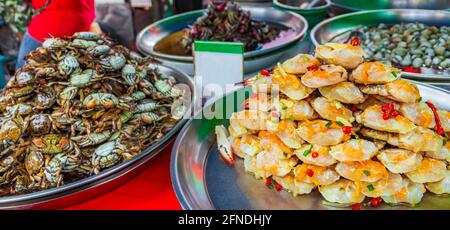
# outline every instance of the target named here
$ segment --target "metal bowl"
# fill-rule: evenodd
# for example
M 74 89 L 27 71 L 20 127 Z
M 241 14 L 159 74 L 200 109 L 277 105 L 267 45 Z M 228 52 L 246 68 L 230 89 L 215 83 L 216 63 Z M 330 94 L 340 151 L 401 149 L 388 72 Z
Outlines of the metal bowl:
M 271 7 L 263 7 L 244 5 L 240 6 L 245 10 L 250 11 L 253 19 L 270 23 L 275 23 L 289 28 L 295 31 L 295 36 L 283 42 L 277 46 L 265 49 L 246 52 L 244 54 L 244 68 L 245 72 L 254 72 L 258 66 L 255 61 L 263 60 L 258 67 L 260 68 L 267 63 L 273 64 L 279 58 L 279 54 L 290 48 L 305 35 L 308 25 L 307 21 L 301 16 L 296 14 L 274 9 Z M 154 49 L 158 42 L 170 35 L 183 29 L 194 23 L 197 18 L 204 15 L 204 10 L 198 10 L 176 15 L 159 21 L 152 24 L 141 31 L 137 37 L 136 44 L 139 51 L 146 55 L 153 55 L 168 65 L 180 68 L 189 74 L 193 74 L 193 56 L 172 55 L 160 52 Z
M 217 151 L 214 130 L 216 125 L 228 125 L 228 119 L 233 111 L 237 111 L 245 98 L 251 92 L 248 88 L 231 93 L 205 108 L 192 119 L 188 123 L 179 134 L 172 151 L 171 160 L 171 179 L 177 197 L 182 207 L 189 210 L 210 209 L 244 210 L 255 209 L 261 210 L 278 209 L 339 209 L 335 207 L 326 206 L 321 203 L 323 199 L 317 191 L 311 194 L 295 197 L 285 191 L 279 192 L 267 189 L 263 180 L 256 180 L 253 175 L 248 174 L 244 171 L 243 160 L 237 160 L 235 166 L 229 166 L 221 160 Z M 423 100 L 431 100 L 440 108 L 450 110 L 450 92 L 436 87 L 417 82 L 413 82 L 419 86 Z M 420 204 L 415 207 L 382 205 L 379 209 L 450 209 L 450 198 L 438 196 L 427 193 Z M 220 117 L 213 119 L 201 118 L 203 113 L 207 117 L 212 117 L 212 113 Z M 236 100 L 236 104 L 225 103 Z
M 389 25 L 401 23 L 418 22 L 429 25 L 442 26 L 450 26 L 450 12 L 446 11 L 424 10 L 402 9 L 395 9 L 391 10 L 362 11 L 343 15 L 328 19 L 317 25 L 312 29 L 310 37 L 314 45 L 323 44 L 330 41 L 337 42 L 343 42 L 348 36 L 350 32 L 361 26 L 375 26 L 381 23 Z M 441 75 L 438 73 L 433 74 L 415 73 L 403 72 L 403 77 L 423 81 L 450 81 L 450 76 L 449 74 Z
M 301 3 L 309 3 L 311 0 L 273 0 L 273 6 L 278 9 L 290 11 L 302 15 L 307 20 L 310 27 L 312 27 L 324 20 L 331 5 L 329 0 L 322 0 L 318 1 L 314 7 L 308 9 L 300 8 Z
M 273 1 L 271 0 L 237 0 L 234 2 L 243 3 L 265 3 Z
M 442 0 L 393 0 L 389 1 L 383 0 L 369 0 L 371 1 L 363 0 L 330 0 L 333 8 L 334 8 L 341 13 L 345 13 L 366 10 L 393 9 L 420 9 L 443 10 L 450 9 L 450 1 Z
M 0 197 L 0 209 L 54 209 L 64 207 L 87 200 L 99 195 L 107 192 L 129 180 L 143 170 L 145 166 L 150 164 L 151 160 L 169 144 L 171 143 L 177 133 L 183 126 L 188 119 L 183 119 L 178 122 L 173 129 L 169 132 L 159 141 L 143 150 L 141 153 L 129 160 L 119 164 L 100 173 L 62 186 L 28 194 Z M 191 87 L 192 99 L 195 100 L 193 80 L 190 77 L 183 73 L 168 67 L 159 65 L 158 68 L 163 75 L 169 75 L 175 77 L 179 83 L 183 83 Z M 187 113 L 191 114 L 192 106 Z

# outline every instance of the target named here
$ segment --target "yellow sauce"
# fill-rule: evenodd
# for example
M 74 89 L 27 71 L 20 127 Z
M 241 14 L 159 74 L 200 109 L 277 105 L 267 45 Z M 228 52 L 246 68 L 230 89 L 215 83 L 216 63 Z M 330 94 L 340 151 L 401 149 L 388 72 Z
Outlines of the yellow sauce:
M 278 123 L 278 129 L 279 131 L 283 131 L 289 133 L 294 133 L 295 131 L 295 126 L 294 128 L 295 123 L 292 121 L 287 120 L 283 120 Z
M 312 76 L 320 78 L 329 78 L 331 74 L 332 73 L 329 73 L 319 68 L 320 69 L 315 70 L 312 74 Z
M 325 121 L 319 120 L 311 121 L 307 120 L 301 124 L 306 128 L 306 133 L 307 137 L 311 137 L 315 134 L 320 133 L 324 133 L 328 131 L 330 129 L 341 129 L 341 126 L 340 126 L 334 122 L 328 127 L 326 126 L 327 122 Z
M 278 73 L 279 74 L 274 74 L 273 78 L 272 76 L 272 81 L 274 84 L 278 84 L 281 87 L 289 87 L 294 89 L 298 89 L 301 87 L 301 83 L 297 76 L 292 74 L 286 74 L 284 77 L 282 74 Z
M 278 146 L 284 153 L 291 154 L 293 153 L 292 149 L 291 149 L 284 144 L 277 136 L 269 132 L 265 131 L 260 131 L 258 135 L 259 138 L 266 138 L 272 143 Z
M 362 157 L 364 154 L 363 148 L 360 146 L 361 142 L 362 141 L 358 141 L 358 145 L 357 148 L 354 148 L 352 145 L 348 144 L 344 144 L 343 146 L 343 150 L 344 154 L 354 159 Z
M 242 142 L 244 144 L 253 146 L 257 146 L 259 145 L 259 141 L 256 136 L 250 135 L 249 135 L 242 137 L 242 138 L 240 142 Z
M 362 68 L 361 73 L 362 77 L 362 81 L 364 84 L 368 84 L 369 82 L 369 70 L 371 73 L 378 72 L 382 72 L 386 71 L 387 68 L 380 62 L 367 62 L 363 64 L 362 63 Z
M 433 120 L 434 115 L 429 113 L 428 112 L 428 111 L 424 109 L 423 108 L 420 112 L 419 118 L 422 126 L 425 127 L 429 127 L 431 124 Z
M 420 96 L 420 94 L 417 88 L 412 84 L 405 80 L 396 80 L 392 82 L 385 85 L 388 91 L 404 91 L 410 93 L 415 97 L 418 99 Z
M 398 201 L 405 201 L 407 199 L 408 195 L 408 191 L 406 187 L 403 187 L 400 192 L 399 192 L 394 195 Z
M 302 182 L 306 182 L 304 181 L 310 182 L 316 185 L 320 185 L 322 184 L 320 180 L 319 180 L 317 176 L 319 175 L 323 175 L 325 172 L 327 168 L 325 167 L 317 166 L 308 164 L 304 164 L 297 166 L 294 170 L 295 175 L 295 179 Z M 306 173 L 308 169 L 313 171 L 314 173 L 312 177 L 309 177 Z

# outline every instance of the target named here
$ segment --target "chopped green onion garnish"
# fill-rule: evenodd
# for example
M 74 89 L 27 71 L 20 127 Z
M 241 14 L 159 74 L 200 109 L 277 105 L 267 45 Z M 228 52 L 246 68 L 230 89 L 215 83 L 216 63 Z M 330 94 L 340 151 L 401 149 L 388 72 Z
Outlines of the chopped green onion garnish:
M 284 103 L 282 106 L 282 110 L 286 110 L 288 108 Z
M 311 144 L 311 147 L 307 150 L 304 151 L 303 156 L 305 156 L 305 157 L 309 155 L 311 153 L 312 149 L 313 146 Z
M 398 78 L 398 77 L 397 73 L 393 72 L 391 72 L 394 77 L 397 78 Z
M 310 61 L 309 57 L 305 55 L 304 54 L 303 59 L 306 63 L 307 62 Z
M 341 126 L 344 126 L 344 123 L 340 121 L 337 121 L 336 123 Z
M 273 183 L 272 185 L 271 183 L 268 187 L 269 189 L 273 189 L 274 187 Z
M 290 115 L 289 119 L 293 121 L 295 120 L 295 119 L 294 115 Z
M 355 134 L 354 135 L 355 139 L 358 140 L 360 139 L 359 135 Z
M 327 129 L 328 128 L 332 125 L 332 121 L 328 121 L 326 124 Z
M 447 143 L 447 140 L 444 139 L 443 142 L 444 147 Z
M 363 172 L 366 176 L 370 176 L 371 175 L 370 171 L 366 170 L 363 171 Z
M 368 190 L 371 191 L 375 190 L 374 186 L 371 184 L 367 186 Z
M 422 97 L 420 97 L 418 101 L 419 102 L 423 101 L 422 100 Z

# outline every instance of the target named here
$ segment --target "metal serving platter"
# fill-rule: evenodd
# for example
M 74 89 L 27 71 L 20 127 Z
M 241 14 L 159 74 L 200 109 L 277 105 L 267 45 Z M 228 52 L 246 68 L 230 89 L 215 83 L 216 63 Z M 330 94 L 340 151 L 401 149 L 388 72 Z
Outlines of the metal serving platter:
M 310 37 L 314 45 L 322 44 L 328 42 L 344 42 L 348 37 L 350 32 L 361 26 L 375 26 L 381 23 L 388 25 L 400 23 L 418 22 L 430 25 L 441 26 L 450 26 L 450 12 L 446 11 L 425 10 L 403 9 L 392 9 L 388 10 L 362 11 L 343 15 L 328 19 L 318 24 L 312 29 Z M 436 74 L 415 73 L 403 72 L 403 77 L 423 81 L 450 81 L 450 75 L 446 74 Z
M 446 0 L 389 0 L 391 1 L 381 0 L 330 0 L 333 7 L 343 12 L 352 12 L 366 10 L 391 9 L 422 9 L 439 10 L 443 10 L 450 9 L 450 1 Z
M 178 199 L 182 207 L 189 210 L 210 209 L 241 210 L 296 209 L 346 209 L 328 206 L 323 204 L 323 199 L 317 191 L 311 194 L 295 197 L 285 191 L 278 192 L 267 188 L 263 180 L 257 180 L 251 175 L 244 172 L 243 161 L 239 158 L 234 166 L 229 166 L 221 160 L 217 151 L 214 130 L 215 125 L 228 125 L 228 120 L 219 118 L 211 119 L 201 118 L 202 113 L 198 113 L 183 129 L 178 136 L 171 154 L 171 177 L 173 186 Z M 246 94 L 248 96 L 251 90 L 246 88 L 227 95 L 203 109 L 204 117 L 212 117 L 212 114 L 221 115 L 226 118 L 230 117 L 231 113 L 239 110 Z M 440 88 L 417 82 L 413 82 L 418 85 L 423 99 L 432 101 L 440 108 L 450 110 L 450 92 Z M 417 207 L 381 205 L 379 209 L 450 209 L 450 197 L 437 196 L 427 193 Z
M 286 49 L 293 46 L 296 42 L 303 38 L 308 28 L 308 22 L 301 16 L 296 14 L 275 9 L 271 7 L 264 7 L 242 4 L 242 8 L 251 12 L 252 19 L 280 25 L 287 27 L 293 30 L 295 34 L 276 46 L 264 49 L 246 52 L 244 54 L 244 70 L 247 72 L 255 72 L 257 67 L 261 68 L 261 64 L 266 65 L 273 64 Z M 154 48 L 161 40 L 193 24 L 197 19 L 205 14 L 204 10 L 197 10 L 169 17 L 154 23 L 143 29 L 137 36 L 136 43 L 138 50 L 145 55 L 152 55 L 156 57 L 161 61 L 166 64 L 182 70 L 189 74 L 193 73 L 193 56 L 173 55 L 159 52 Z
M 131 179 L 134 176 L 141 172 L 146 166 L 150 164 L 152 159 L 174 140 L 175 136 L 182 127 L 186 123 L 187 119 L 181 119 L 177 125 L 159 141 L 143 150 L 142 152 L 130 160 L 119 164 L 98 174 L 58 187 L 27 194 L 10 196 L 0 197 L 0 209 L 55 209 L 64 207 L 87 200 L 107 192 Z M 158 65 L 158 68 L 163 75 L 175 77 L 178 83 L 184 83 L 191 88 L 192 101 L 195 99 L 193 81 L 189 76 L 181 72 L 165 66 Z M 192 107 L 186 113 L 191 114 Z

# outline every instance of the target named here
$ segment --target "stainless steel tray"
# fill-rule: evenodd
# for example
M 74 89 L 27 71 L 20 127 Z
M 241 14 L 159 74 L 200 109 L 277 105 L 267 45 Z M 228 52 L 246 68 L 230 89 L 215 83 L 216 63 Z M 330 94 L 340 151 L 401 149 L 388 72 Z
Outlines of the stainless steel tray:
M 179 134 L 172 151 L 171 162 L 171 178 L 174 189 L 181 206 L 185 209 L 222 209 L 241 210 L 256 209 L 260 210 L 275 209 L 340 209 L 322 204 L 322 198 L 316 190 L 313 194 L 295 197 L 285 191 L 279 192 L 267 188 L 262 180 L 257 180 L 251 175 L 244 172 L 243 161 L 238 159 L 234 166 L 229 166 L 222 161 L 218 155 L 215 140 L 214 127 L 221 124 L 228 125 L 228 119 L 201 119 L 201 113 L 192 118 Z M 203 111 L 206 115 L 211 115 L 212 111 L 226 118 L 230 117 L 231 113 L 238 110 L 244 98 L 244 94 L 248 95 L 250 90 L 246 88 L 235 92 L 217 101 L 213 105 L 206 107 Z M 433 101 L 439 108 L 450 110 L 450 92 L 439 88 L 421 83 L 415 82 L 420 89 L 423 99 Z M 420 204 L 413 208 L 405 206 L 394 206 L 382 205 L 379 209 L 450 209 L 450 197 L 437 196 L 427 193 Z M 225 103 L 234 101 L 230 95 L 235 95 L 237 99 L 237 104 Z M 211 110 L 212 106 L 216 109 Z
M 362 11 L 339 16 L 328 19 L 320 23 L 313 28 L 310 35 L 314 45 L 322 44 L 330 41 L 337 42 L 343 42 L 348 36 L 350 31 L 353 31 L 356 27 L 377 25 L 383 23 L 388 25 L 400 23 L 419 22 L 430 25 L 443 26 L 443 25 L 450 26 L 450 12 L 446 11 L 425 10 L 403 9 L 391 9 L 389 10 L 384 10 Z M 423 81 L 450 81 L 450 75 L 426 74 L 420 73 L 420 74 L 404 72 L 403 77 Z
M 308 27 L 308 23 L 302 16 L 288 12 L 277 10 L 271 7 L 266 7 L 242 4 L 242 8 L 251 12 L 252 18 L 260 21 L 271 22 L 291 28 L 295 31 L 295 36 L 289 39 L 276 46 L 266 49 L 244 52 L 244 68 L 246 72 L 254 72 L 259 64 L 259 68 L 264 67 L 261 65 L 269 65 L 279 59 L 281 53 L 292 47 L 298 41 L 304 37 Z M 197 10 L 169 17 L 154 23 L 143 29 L 138 35 L 136 41 L 136 45 L 139 51 L 146 55 L 152 55 L 168 65 L 173 66 L 184 71 L 189 74 L 193 74 L 193 56 L 172 55 L 156 51 L 155 46 L 160 40 L 165 38 L 170 35 L 187 27 L 195 22 L 197 18 L 204 15 L 204 10 Z
M 169 144 L 173 141 L 174 137 L 187 121 L 187 119 L 183 119 L 168 133 L 160 140 L 154 144 L 148 147 L 139 154 L 130 160 L 117 165 L 98 174 L 58 187 L 27 194 L 2 197 L 0 197 L 0 209 L 52 209 L 61 208 L 90 199 L 101 194 L 105 193 L 129 180 L 143 170 L 146 165 L 150 164 L 151 160 Z M 165 66 L 158 65 L 160 72 L 164 75 L 169 75 L 175 77 L 179 83 L 183 83 L 187 85 L 191 88 L 192 100 L 195 99 L 193 82 L 191 78 L 185 74 L 181 72 Z M 187 111 L 191 114 L 192 107 Z
M 450 1 L 444 0 L 393 0 L 389 1 L 383 0 L 369 0 L 371 1 L 363 0 L 330 0 L 333 7 L 337 8 L 342 11 L 347 12 L 351 12 L 365 10 L 391 9 L 424 9 L 441 10 L 450 9 Z

